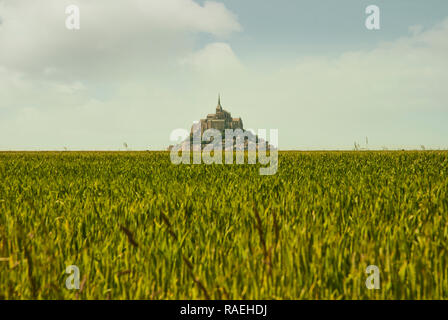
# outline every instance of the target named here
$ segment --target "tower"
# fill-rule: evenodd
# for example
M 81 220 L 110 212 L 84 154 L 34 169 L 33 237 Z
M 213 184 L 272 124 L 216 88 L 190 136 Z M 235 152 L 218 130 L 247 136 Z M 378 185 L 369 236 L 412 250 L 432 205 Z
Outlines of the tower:
M 218 94 L 218 104 L 216 108 L 216 112 L 219 113 L 217 112 L 222 112 L 223 109 L 222 108 L 220 101 L 220 94 Z

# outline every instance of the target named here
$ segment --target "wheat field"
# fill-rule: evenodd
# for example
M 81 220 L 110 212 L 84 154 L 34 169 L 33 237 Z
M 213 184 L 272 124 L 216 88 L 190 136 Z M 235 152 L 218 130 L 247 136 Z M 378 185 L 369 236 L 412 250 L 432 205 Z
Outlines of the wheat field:
M 355 152 L 280 152 L 278 173 L 271 176 L 258 175 L 258 165 L 173 165 L 167 152 L 0 152 L 0 299 L 448 299 L 448 151 L 394 152 L 359 151 Z M 380 290 L 368 290 L 365 285 L 368 265 L 377 265 L 380 271 Z M 76 265 L 80 272 L 80 289 L 66 289 L 66 267 Z

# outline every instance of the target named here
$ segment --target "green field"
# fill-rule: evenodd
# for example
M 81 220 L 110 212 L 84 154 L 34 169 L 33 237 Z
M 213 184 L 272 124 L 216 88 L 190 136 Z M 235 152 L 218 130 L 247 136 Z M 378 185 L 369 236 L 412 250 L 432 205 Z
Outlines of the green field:
M 0 299 L 318 299 L 448 299 L 448 152 L 422 152 L 280 152 L 278 173 L 272 176 L 260 176 L 256 165 L 172 165 L 167 152 L 96 152 L 0 153 Z M 380 270 L 380 290 L 368 290 L 365 285 L 367 265 L 377 265 Z M 68 290 L 65 286 L 69 264 L 80 268 L 81 290 Z

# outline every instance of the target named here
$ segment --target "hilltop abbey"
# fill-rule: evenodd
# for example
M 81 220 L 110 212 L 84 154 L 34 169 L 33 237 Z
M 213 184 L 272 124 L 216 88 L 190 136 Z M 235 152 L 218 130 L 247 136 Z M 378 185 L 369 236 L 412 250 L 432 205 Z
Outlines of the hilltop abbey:
M 270 167 L 260 168 L 260 174 L 265 175 L 275 174 L 277 170 L 277 153 L 276 148 L 272 146 L 265 140 L 266 130 L 262 129 L 257 130 L 261 137 L 251 131 L 243 129 L 243 123 L 241 118 L 232 118 L 230 112 L 223 109 L 221 105 L 220 96 L 218 96 L 218 101 L 215 114 L 208 114 L 206 118 L 194 123 L 191 128 L 189 136 L 187 130 L 174 131 L 170 139 L 173 141 L 179 138 L 184 139 L 181 143 L 174 145 L 170 145 L 168 149 L 172 163 L 177 164 L 183 163 L 190 164 L 192 159 L 194 164 L 199 164 L 203 162 L 207 164 L 215 163 L 218 164 L 223 163 L 224 159 L 226 164 L 233 164 L 234 156 L 234 151 L 236 151 L 236 164 L 243 164 L 245 160 L 244 152 L 247 151 L 248 163 L 255 164 L 258 158 L 261 164 L 265 164 L 269 163 Z M 278 134 L 276 129 L 270 131 L 271 138 L 277 143 Z M 193 150 L 193 159 L 189 156 Z M 225 154 L 223 159 L 222 155 L 223 150 Z M 267 155 L 268 149 L 270 153 Z
M 201 151 L 208 145 L 215 145 L 227 151 L 240 149 L 245 150 L 257 150 L 271 148 L 265 139 L 259 137 L 254 133 L 243 128 L 243 122 L 241 118 L 232 118 L 231 113 L 223 109 L 221 105 L 220 96 L 218 96 L 218 103 L 216 107 L 216 113 L 207 115 L 205 119 L 201 119 L 192 125 L 189 136 L 177 146 L 171 145 L 167 148 L 170 151 L 177 147 L 183 150 Z
M 200 120 L 201 132 L 201 136 L 205 130 L 210 129 L 215 129 L 219 130 L 223 134 L 226 129 L 239 129 L 243 130 L 243 123 L 241 118 L 232 118 L 231 113 L 227 111 L 222 108 L 220 100 L 220 96 L 218 96 L 218 103 L 216 107 L 216 114 L 208 114 L 206 118 Z M 191 130 L 191 136 L 194 130 L 194 125 Z

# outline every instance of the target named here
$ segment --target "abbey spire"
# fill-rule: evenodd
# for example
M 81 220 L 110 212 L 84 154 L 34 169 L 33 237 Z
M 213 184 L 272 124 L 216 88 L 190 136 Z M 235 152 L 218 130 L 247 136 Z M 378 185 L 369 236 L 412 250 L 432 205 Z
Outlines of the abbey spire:
M 222 111 L 223 110 L 220 102 L 220 94 L 218 94 L 218 104 L 216 108 L 216 111 Z

